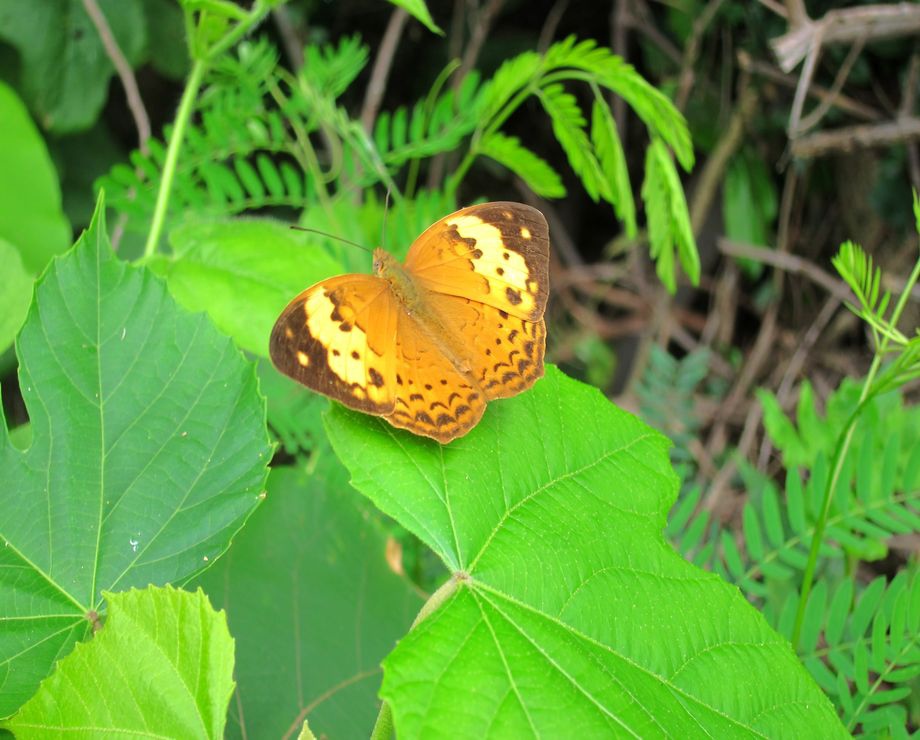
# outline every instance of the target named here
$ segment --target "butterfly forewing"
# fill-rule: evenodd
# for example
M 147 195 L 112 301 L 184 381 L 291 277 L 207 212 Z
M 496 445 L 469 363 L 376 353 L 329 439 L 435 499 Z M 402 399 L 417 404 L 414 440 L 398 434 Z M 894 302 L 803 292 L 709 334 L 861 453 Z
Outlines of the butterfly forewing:
M 462 209 L 442 219 L 427 229 L 411 246 L 406 259 L 406 268 L 423 288 L 435 292 L 470 299 L 530 321 L 542 319 L 548 295 L 549 236 L 545 218 L 538 210 L 519 203 L 495 202 Z
M 380 415 L 392 413 L 394 406 L 394 381 L 396 369 L 395 347 L 397 327 L 397 305 L 386 281 L 374 276 L 354 274 L 341 276 L 322 281 L 297 296 L 284 311 L 274 326 L 270 341 L 270 357 L 278 369 L 295 380 L 354 409 Z

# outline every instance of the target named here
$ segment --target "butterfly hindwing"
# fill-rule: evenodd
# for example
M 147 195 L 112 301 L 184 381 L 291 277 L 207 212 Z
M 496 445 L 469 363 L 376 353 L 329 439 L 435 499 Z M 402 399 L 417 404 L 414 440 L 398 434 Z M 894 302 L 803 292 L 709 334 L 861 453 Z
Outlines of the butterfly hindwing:
M 382 415 L 392 413 L 394 405 L 395 349 L 397 326 L 397 305 L 386 281 L 375 276 L 352 274 L 324 280 L 301 293 L 287 306 L 274 326 L 270 341 L 270 356 L 276 367 L 291 378 L 356 410 Z
M 469 369 L 458 368 L 447 356 L 442 345 L 431 337 L 416 320 L 406 314 L 401 314 L 397 335 L 395 389 L 395 403 L 393 413 L 385 417 L 390 424 L 445 443 L 463 434 L 476 425 L 482 416 L 487 400 Z
M 433 293 L 430 299 L 433 306 L 449 325 L 457 328 L 465 338 L 466 357 L 475 381 L 488 400 L 512 396 L 528 388 L 542 376 L 545 347 L 545 324 L 543 320 L 533 322 L 512 315 L 503 310 L 467 299 Z
M 546 220 L 538 210 L 522 204 L 509 202 L 493 202 L 462 209 L 440 220 L 426 230 L 412 245 L 407 255 L 405 266 L 421 286 L 430 291 L 469 299 L 530 321 L 538 321 L 543 317 L 548 295 L 549 234 Z

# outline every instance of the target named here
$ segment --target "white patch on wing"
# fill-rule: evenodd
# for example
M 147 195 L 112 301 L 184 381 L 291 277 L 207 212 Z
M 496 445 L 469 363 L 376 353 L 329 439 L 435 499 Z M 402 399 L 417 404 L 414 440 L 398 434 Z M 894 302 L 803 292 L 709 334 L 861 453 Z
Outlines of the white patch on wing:
M 448 226 L 455 226 L 461 237 L 477 240 L 474 248 L 482 251 L 482 257 L 473 260 L 477 272 L 489 280 L 491 287 L 491 293 L 501 295 L 503 299 L 508 300 L 506 293 L 509 288 L 520 294 L 520 301 L 514 305 L 523 312 L 532 311 L 535 305 L 535 296 L 532 287 L 534 281 L 528 279 L 530 274 L 523 255 L 511 249 L 505 247 L 500 229 L 493 225 L 485 222 L 477 216 L 468 214 L 453 217 L 447 222 Z M 523 237 L 526 230 L 528 239 L 531 233 L 524 227 L 521 232 Z

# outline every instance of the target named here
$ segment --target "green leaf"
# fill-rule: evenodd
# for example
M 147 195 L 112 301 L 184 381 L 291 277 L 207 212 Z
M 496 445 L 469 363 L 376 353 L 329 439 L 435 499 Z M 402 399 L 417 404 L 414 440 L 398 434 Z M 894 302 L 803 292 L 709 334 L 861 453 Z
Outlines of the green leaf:
M 777 214 L 777 196 L 765 164 L 762 158 L 754 156 L 745 151 L 731 160 L 726 175 L 726 180 L 723 189 L 723 208 L 725 224 L 725 232 L 729 239 L 755 245 L 766 245 L 770 243 L 769 231 Z
M 431 32 L 444 36 L 443 30 L 435 24 L 424 0 L 389 0 L 392 4 L 404 9 L 417 20 L 427 27 Z
M 504 62 L 489 81 L 483 92 L 482 113 L 483 121 L 495 117 L 499 112 L 513 97 L 517 93 L 539 75 L 542 57 L 534 52 L 525 52 Z
M 385 562 L 386 536 L 368 502 L 348 486 L 346 471 L 327 447 L 311 459 L 312 474 L 291 468 L 274 468 L 269 479 L 267 498 L 235 540 L 228 554 L 197 581 L 216 604 L 223 604 L 237 644 L 237 695 L 231 706 L 227 737 L 281 737 L 306 716 L 317 735 L 327 737 L 369 737 L 377 711 L 376 695 L 382 676 L 379 663 L 412 622 L 422 603 L 409 582 L 393 573 Z M 277 629 L 265 629 L 266 625 L 285 625 Z
M 175 589 L 150 587 L 119 594 L 106 593 L 110 611 L 103 628 L 91 641 L 80 644 L 58 664 L 55 671 L 6 726 L 20 738 L 44 738 L 69 734 L 190 738 L 222 738 L 228 704 L 233 690 L 234 641 L 228 630 L 225 613 L 214 611 L 203 592 L 192 593 Z
M 642 196 L 646 207 L 651 256 L 656 263 L 656 271 L 663 284 L 673 293 L 676 289 L 676 272 L 674 256 L 675 249 L 688 278 L 694 285 L 698 283 L 700 270 L 699 256 L 691 227 L 684 193 L 670 153 L 662 141 L 655 137 L 647 149 L 645 178 L 642 188 Z
M 88 628 L 87 614 L 104 611 L 102 592 L 184 580 L 219 556 L 258 502 L 270 452 L 254 371 L 228 339 L 219 335 L 203 315 L 192 316 L 177 308 L 163 283 L 147 271 L 126 265 L 110 252 L 101 198 L 92 224 L 71 252 L 56 260 L 36 285 L 34 301 L 17 343 L 22 395 L 31 420 L 32 444 L 24 453 L 10 443 L 5 424 L 0 420 L 0 466 L 6 483 L 0 490 L 0 645 L 1 717 L 30 696 L 51 667 Z
M 495 160 L 522 178 L 536 195 L 547 198 L 560 198 L 565 196 L 566 191 L 558 174 L 547 162 L 522 145 L 516 137 L 506 136 L 497 132 L 483 138 L 478 147 L 480 153 Z
M 219 329 L 228 334 L 243 348 L 263 357 L 268 356 L 268 340 L 272 326 L 284 307 L 297 294 L 319 280 L 342 271 L 341 265 L 320 248 L 310 243 L 311 236 L 299 233 L 278 222 L 259 219 L 229 219 L 220 221 L 194 222 L 174 229 L 169 235 L 174 254 L 157 265 L 168 277 L 170 290 L 181 304 L 192 311 L 207 311 Z
M 337 98 L 345 91 L 367 64 L 369 51 L 367 46 L 362 43 L 360 37 L 356 35 L 343 37 L 338 41 L 338 45 L 330 44 L 318 45 L 309 43 L 304 50 L 305 61 L 302 73 L 308 75 L 312 83 L 332 97 Z
M 59 134 L 88 128 L 97 118 L 107 97 L 110 79 L 115 70 L 103 46 L 98 33 L 80 0 L 45 0 L 41 2 L 21 2 L 17 0 L 0 0 L 0 37 L 17 48 L 21 57 L 21 92 L 43 128 Z M 141 0 L 98 0 L 98 4 L 121 51 L 129 62 L 137 63 L 146 44 L 146 27 Z
M 546 111 L 551 117 L 554 134 L 565 152 L 571 167 L 581 180 L 586 192 L 595 202 L 601 197 L 611 202 L 611 186 L 608 182 L 595 155 L 585 130 L 586 122 L 576 99 L 573 95 L 567 92 L 561 84 L 551 84 L 540 90 L 539 97 Z
M 180 7 L 174 0 L 143 0 L 146 26 L 148 37 L 144 56 L 149 58 L 151 65 L 161 74 L 173 80 L 181 81 L 189 70 L 189 58 L 185 35 L 184 17 Z
M 24 268 L 18 251 L 4 239 L 0 238 L 0 262 L 3 266 L 4 276 L 0 289 L 0 354 L 4 353 L 11 345 L 27 314 L 32 295 L 34 276 Z
M 592 108 L 591 138 L 597 152 L 598 160 L 609 185 L 610 196 L 616 215 L 623 221 L 626 234 L 633 238 L 637 232 L 635 206 L 625 156 L 615 122 L 607 104 L 595 98 Z
M 333 448 L 349 468 L 354 486 L 433 549 L 452 572 L 441 606 L 403 638 L 385 662 L 381 696 L 391 704 L 399 737 L 416 737 L 444 727 L 457 736 L 608 736 L 615 734 L 687 736 L 751 733 L 845 736 L 832 707 L 790 649 L 734 587 L 684 561 L 662 537 L 668 508 L 675 502 L 677 483 L 667 457 L 668 441 L 633 416 L 614 407 L 598 391 L 570 380 L 552 366 L 531 391 L 490 405 L 481 423 L 466 436 L 445 447 L 394 429 L 380 420 L 333 406 L 326 419 Z
M 0 162 L 4 163 L 0 171 L 0 238 L 9 242 L 20 252 L 22 263 L 27 271 L 34 274 L 41 272 L 52 256 L 65 250 L 70 244 L 70 228 L 61 206 L 61 194 L 57 174 L 44 142 L 22 103 L 11 88 L 0 81 L 0 118 L 3 122 L 3 134 L 0 138 Z M 1 19 L 4 5 L 0 5 Z
M 606 48 L 597 46 L 593 40 L 578 41 L 573 35 L 553 45 L 546 51 L 544 65 L 548 69 L 571 67 L 589 72 L 597 83 L 621 96 L 644 122 L 654 137 L 659 137 L 673 149 L 683 168 L 689 172 L 693 164 L 693 152 L 691 139 L 685 119 L 668 98 L 639 75 L 632 66 Z

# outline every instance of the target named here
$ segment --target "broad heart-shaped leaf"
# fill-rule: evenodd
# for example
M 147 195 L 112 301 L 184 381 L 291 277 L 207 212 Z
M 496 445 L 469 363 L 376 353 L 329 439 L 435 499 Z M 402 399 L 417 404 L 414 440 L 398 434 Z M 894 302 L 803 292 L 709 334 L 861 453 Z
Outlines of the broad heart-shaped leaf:
M 171 291 L 186 308 L 195 311 L 206 310 L 217 326 L 236 340 L 241 347 L 263 357 L 268 357 L 268 340 L 273 324 L 289 301 L 300 292 L 319 280 L 343 271 L 341 265 L 318 246 L 310 244 L 309 235 L 297 232 L 278 222 L 265 219 L 234 219 L 223 221 L 197 222 L 178 227 L 169 234 L 174 254 L 157 262 L 157 269 L 167 275 Z
M 72 251 L 54 261 L 37 285 L 33 303 L 17 343 L 21 391 L 31 419 L 32 444 L 24 453 L 13 446 L 0 417 L 0 634 L 0 717 L 16 709 L 88 627 L 87 614 L 103 611 L 102 591 L 183 581 L 221 554 L 260 499 L 270 452 L 265 425 L 265 406 L 258 394 L 254 370 L 228 338 L 219 335 L 204 315 L 189 315 L 176 306 L 162 282 L 146 270 L 127 266 L 115 257 L 108 244 L 100 200 L 93 223 Z
M 227 708 L 233 689 L 234 641 L 229 632 L 225 614 L 214 610 L 201 590 L 192 593 L 171 588 L 150 588 L 118 594 L 106 594 L 110 610 L 104 626 L 90 641 L 77 645 L 71 654 L 60 661 L 52 675 L 42 683 L 40 689 L 6 725 L 19 739 L 38 738 L 83 732 L 83 736 L 118 736 L 188 738 L 222 738 Z
M 327 446 L 311 458 L 312 473 L 285 467 L 274 468 L 269 478 L 267 498 L 232 544 L 227 554 L 197 581 L 216 604 L 224 608 L 237 643 L 237 693 L 230 707 L 227 737 L 294 737 L 304 718 L 319 736 L 334 738 L 369 737 L 378 710 L 376 696 L 382 676 L 380 662 L 408 628 L 423 603 L 406 579 L 396 576 L 385 563 L 386 538 L 368 501 L 347 485 L 347 473 Z
M 668 439 L 608 402 L 600 393 L 548 366 L 546 376 L 527 394 L 490 404 L 483 421 L 466 436 L 445 447 L 393 429 L 379 420 L 334 407 L 327 416 L 327 428 L 336 451 L 351 471 L 353 485 L 435 550 L 453 572 L 454 591 L 436 611 L 412 630 L 385 662 L 381 696 L 392 705 L 398 736 L 633 737 L 846 736 L 833 708 L 788 646 L 731 585 L 683 560 L 662 538 L 668 509 L 676 499 L 677 481 L 667 458 Z

